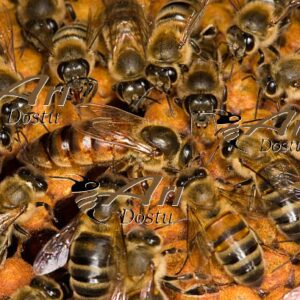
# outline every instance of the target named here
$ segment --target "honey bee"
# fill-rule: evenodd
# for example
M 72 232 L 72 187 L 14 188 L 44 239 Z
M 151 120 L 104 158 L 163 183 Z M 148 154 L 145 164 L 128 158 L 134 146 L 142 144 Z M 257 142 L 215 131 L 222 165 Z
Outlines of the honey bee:
M 68 270 L 71 276 L 70 283 L 73 293 L 75 299 L 87 299 L 91 298 L 104 299 L 113 298 L 115 294 L 123 294 L 123 277 L 126 271 L 125 262 L 125 249 L 120 221 L 117 213 L 119 209 L 117 203 L 107 206 L 103 205 L 107 197 L 97 197 L 94 199 L 89 199 L 89 202 L 78 202 L 79 206 L 83 212 L 46 243 L 36 258 L 34 265 L 35 273 L 41 275 L 49 273 L 63 266 L 68 262 Z M 108 191 L 112 191 L 110 182 L 100 190 Z
M 9 299 L 12 300 L 30 300 L 34 299 L 39 300 L 62 300 L 64 295 L 62 290 L 59 284 L 55 281 L 49 277 L 43 276 L 37 276 L 33 278 L 30 284 L 25 286 L 14 293 Z
M 255 189 L 259 196 L 257 200 L 261 203 L 260 207 L 255 207 L 257 211 L 268 215 L 275 224 L 279 231 L 285 235 L 288 240 L 299 243 L 300 239 L 299 226 L 298 218 L 300 218 L 298 210 L 299 204 L 298 190 L 299 174 L 297 168 L 285 154 L 274 153 L 271 151 L 265 152 L 261 150 L 262 139 L 268 139 L 268 135 L 264 133 L 258 133 L 250 136 L 241 135 L 232 143 L 224 142 L 222 146 L 222 155 L 232 166 L 235 171 L 241 176 L 248 180 L 243 183 L 248 183 L 249 179 L 254 183 Z
M 19 169 L 15 175 L 11 177 L 6 177 L 0 184 L 0 264 L 6 260 L 7 250 L 11 242 L 12 235 L 15 233 L 19 233 L 24 234 L 24 229 L 23 231 L 19 224 L 22 217 L 26 215 L 25 212 L 30 212 L 31 205 L 34 203 L 34 199 L 39 196 L 44 194 L 47 189 L 47 183 L 43 177 L 30 169 L 24 167 Z M 44 202 L 35 202 L 36 206 L 44 205 L 46 209 L 50 209 Z
M 226 110 L 227 91 L 220 68 L 220 64 L 211 57 L 210 59 L 206 60 L 199 58 L 195 58 L 191 64 L 189 70 L 182 79 L 177 86 L 177 93 L 180 100 L 179 100 L 186 114 L 190 116 L 191 128 L 192 130 L 194 124 L 199 128 L 206 128 L 212 118 L 214 118 L 214 113 Z
M 195 236 L 188 233 L 189 251 L 193 249 L 190 241 L 194 241 L 193 246 L 197 245 L 203 248 L 203 254 L 209 256 L 212 251 L 216 259 L 223 267 L 228 275 L 232 277 L 237 283 L 249 286 L 258 287 L 262 281 L 264 273 L 264 263 L 262 255 L 262 250 L 253 231 L 242 217 L 219 191 L 214 180 L 207 172 L 204 168 L 189 168 L 180 175 L 176 183 L 178 187 L 185 187 L 182 196 L 184 208 L 187 214 L 189 231 L 195 229 Z
M 0 148 L 3 153 L 5 149 L 11 151 L 14 143 L 16 134 L 20 142 L 20 133 L 22 134 L 21 128 L 22 128 L 21 124 L 16 124 L 16 120 L 18 119 L 18 114 L 12 112 L 19 110 L 24 113 L 27 113 L 32 109 L 28 104 L 27 100 L 20 98 L 11 99 L 10 97 L 5 97 L 1 99 L 0 126 Z M 22 75 L 17 70 L 14 52 L 14 35 L 11 20 L 7 17 L 0 29 L 0 37 L 1 35 L 0 44 L 0 93 L 6 89 L 11 85 L 16 83 L 22 80 Z M 21 94 L 23 91 L 23 87 L 17 89 Z
M 76 104 L 83 102 L 89 102 L 98 90 L 98 82 L 90 76 L 95 66 L 96 61 L 100 59 L 101 55 L 95 50 L 98 42 L 98 31 L 95 27 L 95 17 L 90 16 L 87 25 L 83 23 L 74 23 L 64 26 L 57 30 L 52 39 L 52 41 L 47 42 L 47 47 L 50 54 L 49 56 L 48 63 L 51 76 L 52 76 L 62 84 L 66 84 L 70 88 L 70 92 L 72 97 L 72 101 Z
M 268 49 L 270 50 L 278 56 L 279 54 L 278 50 L 274 46 L 274 45 L 280 35 L 286 24 L 288 13 L 290 9 L 298 5 L 297 1 L 292 1 L 288 4 L 278 1 L 271 1 L 258 0 L 254 1 L 247 1 L 241 8 L 238 2 L 231 1 L 236 11 L 236 15 L 232 25 L 227 31 L 226 37 L 230 52 L 234 58 L 241 62 L 245 56 L 259 52 L 260 56 L 258 64 L 264 63 L 264 54 L 263 50 Z
M 130 292 L 129 300 L 141 299 L 162 300 L 167 299 L 165 293 L 161 290 L 160 286 L 166 271 L 166 263 L 162 253 L 162 241 L 160 236 L 154 231 L 143 226 L 135 227 L 128 232 L 126 236 L 127 262 L 128 269 L 127 272 L 126 285 Z
M 145 60 L 145 49 L 148 39 L 148 28 L 145 16 L 142 7 L 134 0 L 116 0 L 114 1 L 108 1 L 104 16 L 104 22 L 102 32 L 106 46 L 109 51 L 108 69 L 113 78 L 117 82 L 113 87 L 120 99 L 129 105 L 132 111 L 137 111 L 145 108 L 148 92 L 150 88 L 150 83 L 144 78 Z
M 168 95 L 171 91 L 172 86 L 176 84 L 181 74 L 186 71 L 192 59 L 193 49 L 193 43 L 190 37 L 206 5 L 206 0 L 198 2 L 193 0 L 179 1 L 169 0 L 159 11 L 154 23 L 154 27 L 148 43 L 147 52 L 147 60 L 148 64 L 145 71 L 148 79 L 154 87 Z
M 48 170 L 60 167 L 85 166 L 91 166 L 96 164 L 104 166 L 110 166 L 113 164 L 115 170 L 119 172 L 126 170 L 131 166 L 141 167 L 145 171 L 159 171 L 163 170 L 167 171 L 176 168 L 180 168 L 184 166 L 192 159 L 194 146 L 191 139 L 182 139 L 176 131 L 166 126 L 148 123 L 142 118 L 126 112 L 114 107 L 90 104 L 77 107 L 84 120 L 62 127 L 44 135 L 32 142 L 26 145 L 18 154 L 18 158 L 27 163 L 43 169 Z
M 137 299 L 165 299 L 156 297 L 157 290 L 153 290 L 153 298 L 148 298 L 151 291 L 144 286 L 145 276 L 161 244 L 161 239 L 150 230 L 143 228 L 131 230 L 127 235 L 127 249 L 125 243 L 118 213 L 125 197 L 109 205 L 105 202 L 108 197 L 102 196 L 97 196 L 90 198 L 79 198 L 75 200 L 82 213 L 77 219 L 63 229 L 47 243 L 38 255 L 34 263 L 34 269 L 37 274 L 46 274 L 64 265 L 68 260 L 68 270 L 71 276 L 70 283 L 73 290 L 75 299 L 124 299 L 120 295 L 127 296 L 144 291 L 147 295 Z M 99 178 L 100 186 L 99 191 L 103 192 L 115 190 L 120 181 L 120 175 L 118 178 L 111 176 L 104 175 Z
M 39 51 L 46 50 L 42 42 L 40 42 L 53 36 L 54 34 L 63 23 L 65 19 L 67 12 L 70 17 L 75 21 L 76 16 L 71 4 L 62 0 L 37 0 L 18 0 L 17 9 L 17 19 L 22 28 L 23 34 L 26 40 L 34 45 L 35 48 Z
M 295 53 L 294 55 L 290 55 L 267 64 L 263 64 L 258 67 L 257 74 L 257 78 L 261 88 L 260 96 L 264 96 L 270 99 L 285 101 L 291 101 L 298 100 L 300 96 L 300 55 Z

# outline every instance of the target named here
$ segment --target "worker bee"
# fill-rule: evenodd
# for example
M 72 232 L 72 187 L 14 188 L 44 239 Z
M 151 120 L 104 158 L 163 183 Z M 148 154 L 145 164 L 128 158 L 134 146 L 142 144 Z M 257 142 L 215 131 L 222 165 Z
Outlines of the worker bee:
M 193 250 L 193 246 L 197 245 L 203 248 L 203 254 L 208 257 L 213 251 L 217 261 L 222 265 L 225 270 L 237 283 L 249 286 L 259 286 L 262 281 L 264 273 L 264 263 L 262 255 L 262 250 L 253 231 L 242 217 L 219 191 L 214 180 L 207 172 L 204 168 L 189 168 L 180 175 L 176 183 L 178 187 L 185 187 L 182 196 L 184 209 L 187 213 L 189 233 L 188 234 L 188 247 L 189 251 Z M 195 234 L 191 235 L 192 230 L 195 230 Z M 190 244 L 192 240 L 193 244 Z
M 160 9 L 154 22 L 154 27 L 148 43 L 147 52 L 147 60 L 148 64 L 145 71 L 148 79 L 154 87 L 168 95 L 171 91 L 171 89 L 180 77 L 181 73 L 186 71 L 192 59 L 193 47 L 190 37 L 206 5 L 206 0 L 198 2 L 193 0 L 181 1 L 176 1 L 170 0 Z
M 74 23 L 61 27 L 53 36 L 52 41 L 48 41 L 48 45 L 49 57 L 48 61 L 50 73 L 56 80 L 70 88 L 70 94 L 74 103 L 89 102 L 98 90 L 98 84 L 96 80 L 90 77 L 95 65 L 96 61 L 101 55 L 95 50 L 98 42 L 98 32 L 95 28 L 95 24 L 94 17 L 90 16 L 87 25 L 83 23 Z
M 20 134 L 22 134 L 22 124 L 18 124 L 18 115 L 17 111 L 21 111 L 23 113 L 28 113 L 31 109 L 27 100 L 20 98 L 3 97 L 1 100 L 0 125 L 0 148 L 3 153 L 5 149 L 11 151 L 15 140 L 15 134 L 20 142 Z M 17 70 L 14 52 L 14 35 L 10 18 L 6 18 L 1 27 L 0 30 L 1 41 L 0 39 L 0 92 L 4 91 L 10 86 L 22 80 L 22 76 Z M 22 86 L 17 89 L 21 94 L 24 91 Z
M 210 120 L 214 118 L 214 114 L 226 110 L 227 91 L 220 68 L 220 64 L 212 58 L 208 60 L 206 60 L 199 58 L 195 58 L 192 63 L 188 71 L 179 83 L 177 87 L 177 91 L 179 99 L 179 103 L 181 103 L 186 114 L 190 116 L 191 128 L 192 130 L 194 124 L 198 127 L 206 128 Z
M 71 277 L 70 284 L 73 291 L 73 295 L 75 299 L 114 299 L 114 295 L 123 294 L 123 278 L 126 273 L 125 246 L 122 233 L 122 229 L 118 213 L 120 200 L 110 205 L 104 205 L 108 197 L 95 195 L 94 197 L 89 197 L 83 198 L 79 196 L 76 201 L 82 213 L 73 220 L 51 239 L 47 242 L 38 255 L 34 263 L 34 267 L 35 273 L 40 275 L 47 274 L 63 266 L 68 262 L 67 267 Z M 98 189 L 104 192 L 114 191 L 115 183 L 113 177 L 107 178 L 109 180 L 99 180 L 103 185 Z
M 257 76 L 256 76 L 261 88 L 259 101 L 261 97 L 266 97 L 269 99 L 279 100 L 284 101 L 284 100 L 291 101 L 298 100 L 300 96 L 300 54 L 293 54 L 295 55 L 290 55 L 272 62 L 263 64 L 259 66 L 257 72 Z
M 18 0 L 17 9 L 17 19 L 22 28 L 23 34 L 26 40 L 34 45 L 35 48 L 39 51 L 46 50 L 44 45 L 42 41 L 46 39 L 51 38 L 58 29 L 63 23 L 67 14 L 75 21 L 76 16 L 71 4 L 62 0 L 37 0 Z
M 299 243 L 300 239 L 299 226 L 299 202 L 298 191 L 299 173 L 296 166 L 291 161 L 288 157 L 283 154 L 275 153 L 271 151 L 261 151 L 261 142 L 268 139 L 269 135 L 261 132 L 254 135 L 247 136 L 242 134 L 237 138 L 230 142 L 224 141 L 221 148 L 222 155 L 232 166 L 237 173 L 244 178 L 247 179 L 245 183 L 254 182 L 255 189 L 259 196 L 255 198 L 260 204 L 255 207 L 257 212 L 268 215 L 275 224 L 279 231 L 285 235 L 289 240 Z
M 144 78 L 145 60 L 145 49 L 148 39 L 148 28 L 145 16 L 142 8 L 139 3 L 134 0 L 127 0 L 125 1 L 118 0 L 114 1 L 109 1 L 104 14 L 104 23 L 102 29 L 102 34 L 104 38 L 106 46 L 109 51 L 108 69 L 113 78 L 117 82 L 113 87 L 120 99 L 128 104 L 133 112 L 145 108 L 148 92 L 150 88 L 150 83 Z
M 12 300 L 30 300 L 34 299 L 41 300 L 51 300 L 49 299 L 58 300 L 62 300 L 64 295 L 62 290 L 59 284 L 51 278 L 44 276 L 37 276 L 32 279 L 29 285 L 27 285 L 15 292 L 9 299 Z
M 162 290 L 160 286 L 166 271 L 166 262 L 162 254 L 162 241 L 160 236 L 155 231 L 143 226 L 138 226 L 130 230 L 126 235 L 127 264 L 128 268 L 127 272 L 126 285 L 128 289 L 129 299 L 133 300 L 141 299 L 162 300 L 167 299 L 165 294 Z
M 68 225 L 48 242 L 38 255 L 34 263 L 34 269 L 37 274 L 47 274 L 64 265 L 68 260 L 68 270 L 71 276 L 70 282 L 75 299 L 118 299 L 122 295 L 135 295 L 142 291 L 147 294 L 137 299 L 163 299 L 156 296 L 163 293 L 155 288 L 153 298 L 148 298 L 153 289 L 148 290 L 149 284 L 144 285 L 148 277 L 143 278 L 152 264 L 157 251 L 160 250 L 161 239 L 150 230 L 145 228 L 133 229 L 127 234 L 127 249 L 123 237 L 123 233 L 118 212 L 125 197 L 112 204 L 108 204 L 106 196 L 97 195 L 93 197 L 79 197 L 75 200 L 82 212 L 79 217 Z M 120 177 L 102 175 L 99 179 L 100 186 L 98 191 L 109 192 L 116 189 L 120 182 Z M 151 270 L 148 275 L 151 276 Z
M 258 63 L 261 64 L 264 60 L 264 54 L 263 50 L 268 49 L 270 50 L 278 56 L 279 54 L 278 50 L 274 46 L 274 45 L 280 35 L 286 24 L 288 13 L 292 7 L 298 6 L 297 1 L 292 1 L 286 5 L 285 3 L 280 3 L 280 1 L 270 1 L 259 0 L 255 1 L 248 1 L 241 7 L 239 7 L 239 3 L 232 3 L 236 11 L 236 15 L 232 25 L 227 31 L 226 37 L 230 52 L 234 58 L 241 62 L 246 55 L 250 55 L 259 52 L 260 56 Z
M 20 233 L 24 235 L 24 231 L 19 224 L 22 219 L 26 215 L 25 212 L 30 212 L 33 203 L 37 206 L 43 205 L 47 210 L 49 208 L 46 203 L 33 201 L 38 197 L 43 195 L 47 189 L 47 183 L 43 177 L 30 169 L 24 167 L 19 169 L 15 175 L 11 177 L 6 177 L 0 184 L 0 264 L 5 261 L 7 253 L 7 248 L 10 246 L 12 237 L 14 233 Z
M 91 166 L 96 164 L 104 166 L 110 166 L 113 164 L 115 170 L 119 172 L 126 170 L 131 166 L 140 167 L 146 171 L 169 170 L 185 166 L 193 158 L 193 143 L 191 139 L 187 138 L 182 139 L 176 131 L 166 126 L 149 123 L 143 118 L 134 115 L 114 107 L 90 104 L 79 106 L 78 110 L 84 120 L 62 127 L 44 135 L 25 146 L 18 154 L 18 158 L 27 163 L 35 166 L 39 168 L 50 170 L 59 167 L 86 166 Z

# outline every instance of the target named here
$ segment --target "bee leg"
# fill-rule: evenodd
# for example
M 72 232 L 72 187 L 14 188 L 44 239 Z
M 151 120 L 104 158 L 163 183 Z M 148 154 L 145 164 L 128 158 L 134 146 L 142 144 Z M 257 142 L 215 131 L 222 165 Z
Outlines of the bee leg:
M 267 48 L 274 54 L 276 54 L 274 55 L 278 58 L 280 58 L 280 54 L 277 48 L 272 45 L 271 45 Z
M 265 61 L 265 57 L 264 52 L 260 49 L 258 49 L 258 52 L 260 56 L 258 62 L 257 63 L 258 65 L 262 65 L 264 62 Z
M 14 229 L 15 233 L 17 233 L 18 236 L 21 236 L 21 238 L 25 238 L 23 237 L 28 238 L 30 235 L 30 233 L 24 228 L 19 225 L 20 224 L 15 223 L 14 225 Z
M 76 18 L 76 14 L 74 10 L 72 5 L 68 2 L 65 3 L 65 4 L 68 14 L 72 21 L 73 19 L 73 22 Z
M 84 101 L 82 102 L 85 103 L 89 103 L 96 93 L 98 89 L 98 83 L 95 79 L 91 78 L 88 78 L 87 81 L 87 88 L 83 94 Z
M 217 293 L 220 291 L 219 290 L 216 286 L 203 284 L 197 286 L 189 289 L 188 290 L 184 290 L 174 285 L 167 281 L 163 281 L 162 284 L 163 286 L 172 291 L 178 294 L 190 295 L 199 296 L 207 294 Z
M 100 51 L 96 51 L 97 63 L 99 66 L 103 67 L 107 67 L 108 63 L 106 58 Z
M 56 223 L 58 223 L 58 221 L 53 212 L 53 211 L 52 207 L 48 204 L 44 202 L 36 202 L 35 205 L 37 207 L 43 206 L 46 209 L 50 215 L 51 219 Z

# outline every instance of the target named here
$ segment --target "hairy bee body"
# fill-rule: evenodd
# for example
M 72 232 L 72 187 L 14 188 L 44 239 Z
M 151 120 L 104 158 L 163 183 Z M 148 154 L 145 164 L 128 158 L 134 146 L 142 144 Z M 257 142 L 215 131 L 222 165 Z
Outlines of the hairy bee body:
M 68 265 L 68 269 L 71 276 L 70 283 L 76 299 L 108 299 L 115 287 L 115 282 L 114 280 L 117 274 L 116 258 L 112 255 L 115 246 L 114 241 L 114 235 L 112 235 L 111 229 L 115 222 L 119 222 L 119 219 L 115 220 L 113 219 L 101 224 L 96 224 L 90 221 L 88 216 L 83 215 L 80 221 L 73 241 L 71 245 Z
M 191 123 L 196 125 L 198 127 L 206 127 L 213 115 L 217 110 L 221 110 L 224 106 L 226 101 L 226 88 L 220 71 L 217 62 L 210 60 L 195 59 L 192 63 L 187 74 L 183 78 L 178 85 L 177 88 L 179 98 L 182 102 L 183 110 L 191 117 Z
M 224 148 L 222 152 L 231 163 L 234 169 L 244 178 L 252 179 L 261 198 L 262 205 L 261 209 L 267 212 L 268 216 L 273 220 L 277 227 L 288 239 L 299 243 L 299 227 L 300 213 L 299 208 L 300 203 L 297 194 L 299 178 L 299 173 L 296 167 L 288 157 L 281 154 L 261 151 L 260 149 L 261 139 L 266 139 L 266 135 L 258 134 L 255 136 L 240 136 L 237 141 L 237 148 Z M 241 151 L 240 149 L 247 149 L 247 151 Z M 229 152 L 226 150 L 231 149 Z
M 177 186 L 184 186 L 183 199 L 187 206 L 190 213 L 188 217 L 191 228 L 199 228 L 198 234 L 203 233 L 203 238 L 207 244 L 208 250 L 213 252 L 218 262 L 222 265 L 225 270 L 237 283 L 249 286 L 257 286 L 262 282 L 264 271 L 264 263 L 262 255 L 262 249 L 258 243 L 255 235 L 247 223 L 241 216 L 228 202 L 226 198 L 219 194 L 214 180 L 209 177 L 205 169 L 190 169 L 180 176 L 177 182 Z M 200 245 L 204 242 L 199 240 Z M 202 230 L 198 227 L 201 226 Z
M 44 276 L 37 276 L 31 281 L 30 285 L 28 285 L 22 288 L 13 294 L 9 299 L 14 300 L 59 300 L 63 299 L 63 292 L 61 288 L 58 283 L 57 283 L 52 279 L 48 277 Z
M 148 40 L 148 27 L 142 7 L 134 0 L 117 0 L 109 2 L 104 13 L 104 21 L 102 33 L 106 46 L 109 52 L 108 68 L 114 80 L 117 82 L 114 87 L 120 99 L 129 104 L 132 110 L 136 111 L 145 105 L 146 100 L 142 97 L 146 95 L 150 85 L 144 77 L 144 71 L 146 63 L 145 50 Z
M 263 95 L 271 99 L 279 100 L 283 99 L 287 101 L 293 101 L 299 99 L 300 93 L 300 55 L 294 54 L 295 55 L 290 55 L 273 62 L 269 64 L 263 64 L 258 68 L 257 77 L 263 91 Z
M 293 190 L 298 188 L 299 173 L 296 168 L 288 159 L 282 158 L 278 158 L 269 163 L 269 164 L 258 171 L 258 174 L 264 177 L 257 177 L 257 188 L 262 195 L 262 199 L 267 209 L 269 217 L 273 220 L 279 230 L 290 240 L 299 243 L 300 241 L 300 201 Z M 262 178 L 269 178 L 269 184 L 267 184 Z
M 67 7 L 73 19 L 75 19 L 75 15 L 69 3 L 66 8 L 66 3 L 62 0 L 19 0 L 17 7 L 17 18 L 22 28 L 23 34 L 26 39 L 34 45 L 36 49 L 40 51 L 45 49 L 42 41 L 47 39 L 54 34 L 63 23 L 65 21 L 65 17 L 67 13 Z
M 113 155 L 116 162 L 124 160 L 129 156 L 130 150 L 124 147 L 113 146 L 104 143 L 87 135 L 77 131 L 70 125 L 54 130 L 53 132 L 44 134 L 42 137 L 32 142 L 23 154 L 24 154 L 22 159 L 29 162 L 38 167 L 52 169 L 56 167 L 90 166 L 95 164 L 104 165 L 110 165 L 113 159 Z
M 281 22 L 275 22 L 280 15 L 280 12 L 284 9 L 278 3 L 269 1 L 260 0 L 256 1 L 249 1 L 237 11 L 233 24 L 227 31 L 226 37 L 230 51 L 233 57 L 241 61 L 246 55 L 250 55 L 254 53 L 258 50 L 266 49 L 267 48 L 275 43 L 280 34 Z
M 185 42 L 182 41 L 185 35 L 185 31 L 188 27 L 192 17 L 199 8 L 199 2 L 192 0 L 186 0 L 182 1 L 170 0 L 161 8 L 156 17 L 154 24 L 154 28 L 150 37 L 147 50 L 147 57 L 148 65 L 146 69 L 146 75 L 150 82 L 156 87 L 164 92 L 169 92 L 172 85 L 176 83 L 181 73 L 181 67 L 189 65 L 192 59 L 193 49 L 189 41 Z
M 57 81 L 70 87 L 70 93 L 72 97 L 72 101 L 76 104 L 90 101 L 97 91 L 98 87 L 97 81 L 90 76 L 94 69 L 97 58 L 97 53 L 96 48 L 99 39 L 95 32 L 96 28 L 90 23 L 94 22 L 90 19 L 88 24 L 77 22 L 61 27 L 54 35 L 51 41 L 50 46 L 48 63 L 51 76 Z
M 43 177 L 34 173 L 30 170 L 22 167 L 14 176 L 5 178 L 0 184 L 0 223 L 1 227 L 0 234 L 0 264 L 6 259 L 7 249 L 11 243 L 11 239 L 15 229 L 14 225 L 18 223 L 23 218 L 22 213 L 30 211 L 29 205 L 34 203 L 35 197 L 39 195 L 43 195 L 47 188 L 47 184 Z
M 85 121 L 65 126 L 43 135 L 26 146 L 18 155 L 21 160 L 40 168 L 52 169 L 56 167 L 89 166 L 96 164 L 107 166 L 115 163 L 116 169 L 124 170 L 130 166 L 135 162 L 141 163 L 144 169 L 151 171 L 173 166 L 180 168 L 185 165 L 191 160 L 193 153 L 193 143 L 188 139 L 184 141 L 176 131 L 166 126 L 162 126 L 154 124 L 148 124 L 144 119 L 139 117 L 109 106 L 100 106 L 100 112 L 104 116 Z
M 7 150 L 11 151 L 13 146 L 15 137 L 22 127 L 22 124 L 18 124 L 18 113 L 12 113 L 13 110 L 17 110 L 27 114 L 31 109 L 26 100 L 20 98 L 2 97 L 0 105 L 0 151 Z M 12 26 L 9 17 L 3 25 L 0 30 L 1 39 L 0 44 L 0 92 L 3 92 L 12 85 L 22 80 L 22 75 L 17 71 L 14 50 L 14 38 Z M 24 87 L 22 86 L 16 89 L 20 93 L 24 92 Z
M 89 76 L 93 69 L 95 64 L 95 55 L 93 51 L 95 49 L 96 43 L 89 49 L 87 43 L 87 39 L 88 29 L 86 25 L 82 23 L 72 23 L 74 24 L 67 25 L 59 29 L 53 37 L 52 42 L 53 42 L 52 53 L 49 58 L 49 65 L 51 73 L 58 79 L 61 81 L 67 82 L 77 77 Z M 80 67 L 77 74 L 76 72 L 75 63 L 79 63 Z M 88 67 L 82 64 L 84 60 Z M 68 65 L 70 69 L 67 69 Z
M 208 243 L 212 245 L 214 250 L 215 256 L 219 263 L 223 266 L 225 270 L 237 283 L 246 285 L 255 286 L 259 285 L 261 283 L 264 271 L 262 252 L 254 234 L 245 221 L 235 212 L 230 211 L 223 214 L 219 214 L 205 229 L 207 235 Z

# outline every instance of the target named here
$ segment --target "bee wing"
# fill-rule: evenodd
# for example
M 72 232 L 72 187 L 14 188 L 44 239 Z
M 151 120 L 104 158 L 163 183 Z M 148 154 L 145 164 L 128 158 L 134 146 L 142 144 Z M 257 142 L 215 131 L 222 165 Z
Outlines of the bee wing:
M 17 73 L 16 63 L 14 51 L 14 36 L 12 23 L 11 19 L 8 14 L 9 13 L 5 13 L 4 16 L 5 20 L 2 23 L 0 27 L 0 56 L 4 58 L 5 62 L 5 63 L 9 64 L 12 70 Z
M 136 137 L 136 128 L 143 123 L 144 119 L 127 112 L 126 112 L 114 107 L 108 106 L 90 104 L 81 106 L 78 109 L 81 116 L 85 121 L 75 123 L 74 128 L 80 132 L 104 143 L 133 149 L 133 150 L 147 154 L 151 154 L 153 150 L 150 145 L 142 142 Z
M 190 37 L 193 31 L 199 22 L 199 20 L 203 14 L 205 8 L 209 0 L 201 0 L 198 7 L 197 8 L 191 15 L 188 21 L 188 23 L 186 27 L 183 32 L 179 45 L 181 49 L 185 43 L 186 45 L 186 43 Z
M 283 300 L 295 300 L 300 299 L 300 287 L 297 287 L 286 294 L 284 295 Z
M 25 211 L 26 207 L 27 206 L 23 206 L 23 207 L 17 209 L 11 210 L 10 211 L 6 213 L 0 214 L 0 234 L 1 234 L 6 231 L 9 227 L 9 226 L 13 224 L 18 217 Z
M 89 9 L 87 25 L 87 34 L 86 38 L 87 44 L 88 49 L 91 49 L 99 36 L 101 29 L 100 17 L 100 13 L 97 11 L 93 13 L 92 13 L 91 9 Z
M 48 274 L 65 265 L 68 259 L 69 251 L 70 246 L 72 241 L 77 227 L 78 219 L 75 219 L 47 242 L 38 254 L 34 262 L 33 267 L 35 274 L 40 275 Z

